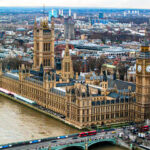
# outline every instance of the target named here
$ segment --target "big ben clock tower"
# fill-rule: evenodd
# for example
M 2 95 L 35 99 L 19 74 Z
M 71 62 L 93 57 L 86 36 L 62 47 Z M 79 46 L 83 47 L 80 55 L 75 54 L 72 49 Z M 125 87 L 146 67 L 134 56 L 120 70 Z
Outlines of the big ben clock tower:
M 136 97 L 135 114 L 135 121 L 137 122 L 141 122 L 147 119 L 150 119 L 150 51 L 149 44 L 148 42 L 144 42 L 144 44 L 142 44 L 140 53 L 138 57 L 137 56 L 136 65 Z

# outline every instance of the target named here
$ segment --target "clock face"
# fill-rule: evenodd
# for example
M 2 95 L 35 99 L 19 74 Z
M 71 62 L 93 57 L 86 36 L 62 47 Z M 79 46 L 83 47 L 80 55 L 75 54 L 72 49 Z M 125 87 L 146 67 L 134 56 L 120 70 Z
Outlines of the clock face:
M 146 71 L 150 73 L 150 66 L 149 64 L 146 68 Z
M 138 65 L 138 69 L 137 67 L 138 72 L 141 72 L 142 68 L 141 65 Z

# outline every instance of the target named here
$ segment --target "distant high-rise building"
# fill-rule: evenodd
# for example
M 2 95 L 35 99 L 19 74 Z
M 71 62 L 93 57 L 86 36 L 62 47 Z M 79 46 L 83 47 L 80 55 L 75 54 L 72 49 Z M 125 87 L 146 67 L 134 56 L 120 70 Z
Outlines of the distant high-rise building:
M 74 19 L 77 19 L 77 13 L 74 13 L 73 16 Z
M 63 15 L 63 10 L 62 8 L 61 15 L 62 17 Z
M 145 30 L 145 35 L 147 40 L 150 41 L 150 18 L 149 21 Z
M 49 20 L 50 22 L 52 17 L 58 18 L 56 17 L 58 17 L 58 13 L 57 10 L 53 9 L 50 11 L 49 12 Z
M 99 19 L 103 19 L 104 18 L 104 14 L 102 13 L 103 12 L 99 13 Z
M 59 16 L 63 16 L 63 10 L 64 9 L 60 10 L 62 9 L 59 9 Z
M 74 29 L 74 24 L 75 24 L 72 18 L 70 17 L 69 17 L 65 19 L 64 24 L 64 38 L 66 39 L 70 39 L 71 40 L 75 38 Z
M 59 17 L 61 14 L 61 10 L 59 8 Z
M 71 16 L 71 9 L 69 9 L 69 16 Z

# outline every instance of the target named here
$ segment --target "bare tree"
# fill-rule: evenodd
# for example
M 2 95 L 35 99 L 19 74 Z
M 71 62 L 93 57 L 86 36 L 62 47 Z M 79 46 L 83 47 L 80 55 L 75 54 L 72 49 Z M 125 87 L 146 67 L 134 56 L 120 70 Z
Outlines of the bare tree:
M 19 69 L 19 65 L 20 66 L 22 62 L 20 58 L 16 57 L 15 58 L 9 57 L 10 58 L 6 58 L 1 61 L 2 62 L 2 66 L 3 70 L 8 69 L 8 70 L 15 69 Z
M 89 71 L 94 71 L 95 68 L 96 70 L 96 58 L 89 57 L 87 60 L 87 66 Z
M 105 56 L 104 55 L 100 55 L 102 56 L 96 60 L 96 63 L 97 73 L 100 74 L 102 66 L 105 62 Z
M 127 66 L 126 68 L 125 64 L 121 63 L 119 63 L 117 69 L 118 67 L 119 76 L 120 80 L 124 80 L 124 77 L 127 73 Z
M 80 60 L 74 60 L 73 63 L 73 68 L 74 72 L 78 72 L 78 74 L 80 74 L 82 67 L 82 61 Z

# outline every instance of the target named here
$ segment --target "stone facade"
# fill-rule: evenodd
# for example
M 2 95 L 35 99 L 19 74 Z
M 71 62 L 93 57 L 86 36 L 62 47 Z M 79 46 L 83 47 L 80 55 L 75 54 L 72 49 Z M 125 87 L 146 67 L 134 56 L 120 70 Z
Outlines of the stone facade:
M 114 79 L 107 79 L 106 72 L 102 75 L 95 78 L 92 74 L 86 75 L 85 79 L 80 80 L 80 78 L 77 73 L 74 75 L 71 58 L 70 57 L 68 46 L 66 46 L 65 54 L 62 63 L 62 68 L 61 72 L 57 73 L 57 70 L 55 70 L 53 50 L 54 43 L 54 28 L 53 23 L 50 30 L 46 21 L 42 21 L 39 29 L 37 29 L 37 25 L 35 22 L 34 53 L 34 63 L 32 69 L 22 65 L 19 70 L 19 74 L 15 74 L 8 72 L 2 72 L 2 68 L 0 65 L 0 87 L 8 90 L 30 99 L 36 102 L 40 105 L 47 108 L 52 110 L 64 116 L 65 120 L 81 128 L 93 125 L 100 125 L 121 123 L 128 122 L 135 122 L 143 121 L 150 117 L 149 113 L 150 107 L 149 99 L 150 97 L 150 74 L 146 68 L 150 65 L 149 52 L 149 46 L 143 46 L 141 50 L 141 54 L 137 60 L 137 66 L 141 65 L 140 66 L 137 72 L 136 79 L 136 86 L 132 83 L 127 82 Z M 46 52 L 43 48 L 43 43 L 47 43 L 51 45 Z M 38 41 L 40 42 L 41 48 L 38 49 L 37 46 Z M 50 63 L 46 64 L 44 63 L 46 58 Z M 48 46 L 44 46 L 45 48 Z
M 34 63 L 33 68 L 35 69 L 39 69 L 41 64 L 43 65 L 45 70 L 53 69 L 55 68 L 54 57 L 54 38 L 55 40 L 54 33 L 54 24 L 52 21 L 51 25 L 51 29 L 48 24 L 48 19 L 43 19 L 45 20 L 41 20 L 40 25 L 40 27 L 39 28 L 35 20 L 34 29 Z
M 123 91 L 115 89 L 116 88 L 109 90 L 108 87 L 108 81 L 102 81 L 99 86 L 90 85 L 86 85 L 78 83 L 71 85 L 61 87 L 57 87 L 60 83 L 55 80 L 49 80 L 48 76 L 45 76 L 43 82 L 34 80 L 33 81 L 30 74 L 25 67 L 25 70 L 21 69 L 20 70 L 18 79 L 14 79 L 13 77 L 9 76 L 9 73 L 4 73 L 6 74 L 1 75 L 1 87 L 35 101 L 40 105 L 47 108 L 52 110 L 65 116 L 65 119 L 71 123 L 81 128 L 93 125 L 102 125 L 107 124 L 129 122 L 134 121 L 134 94 L 130 92 Z
M 143 43 L 145 44 L 141 47 L 141 51 L 140 54 L 137 59 L 136 66 L 137 64 L 136 71 L 136 104 L 136 121 L 141 122 L 139 121 L 143 121 L 147 119 L 150 119 L 150 49 L 148 43 Z
M 74 77 L 74 75 L 72 61 L 70 56 L 68 44 L 66 46 L 64 57 L 62 63 L 62 69 L 61 73 L 63 80 L 68 81 L 66 80 Z

